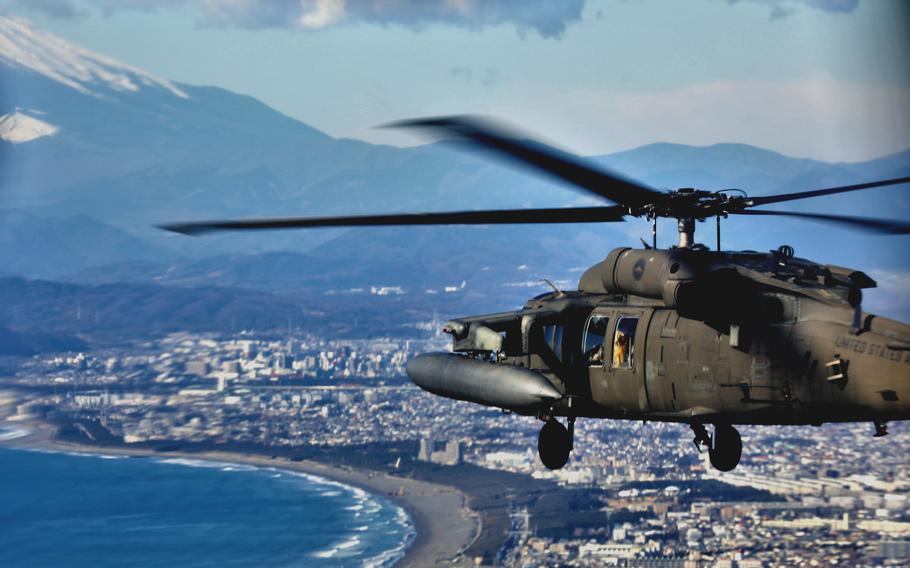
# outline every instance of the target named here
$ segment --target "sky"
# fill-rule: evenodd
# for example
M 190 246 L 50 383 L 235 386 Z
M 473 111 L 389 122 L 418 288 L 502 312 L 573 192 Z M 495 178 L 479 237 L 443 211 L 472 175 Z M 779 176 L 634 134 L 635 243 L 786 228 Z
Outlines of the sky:
M 241 0 L 0 0 L 0 9 L 25 18 L 65 38 L 170 79 L 196 85 L 214 85 L 256 97 L 280 111 L 333 135 L 404 146 L 423 142 L 404 133 L 373 127 L 402 118 L 460 113 L 488 114 L 506 119 L 547 140 L 585 154 L 603 154 L 660 141 L 704 145 L 722 142 L 744 142 L 799 157 L 854 162 L 892 154 L 910 147 L 910 1 L 893 0 L 543 0 L 276 0 L 266 3 Z

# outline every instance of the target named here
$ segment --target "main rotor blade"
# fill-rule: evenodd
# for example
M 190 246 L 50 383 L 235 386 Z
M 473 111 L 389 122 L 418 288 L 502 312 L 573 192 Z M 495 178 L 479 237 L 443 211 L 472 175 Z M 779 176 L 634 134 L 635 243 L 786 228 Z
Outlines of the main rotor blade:
M 388 124 L 383 127 L 418 129 L 452 137 L 457 141 L 468 142 L 494 151 L 503 156 L 562 180 L 567 181 L 586 191 L 630 208 L 637 208 L 660 200 L 664 194 L 638 182 L 626 179 L 578 156 L 527 138 L 511 130 L 484 119 L 470 116 L 450 116 L 399 121 Z
M 844 186 L 801 192 L 767 196 L 751 197 L 747 199 L 754 206 L 781 202 L 801 199 L 846 192 L 882 187 L 892 185 L 896 185 L 910 182 L 910 177 L 901 177 L 887 180 Z
M 188 235 L 195 235 L 222 230 L 257 230 L 326 227 L 381 226 L 519 224 L 610 222 L 623 221 L 627 211 L 621 206 L 601 207 L 463 211 L 459 212 L 392 214 L 357 216 L 290 218 L 240 220 L 219 220 L 159 225 L 161 229 Z
M 910 234 L 910 222 L 906 222 L 882 219 L 824 214 L 779 211 L 755 210 L 749 209 L 730 213 L 740 215 L 771 216 L 785 216 L 822 221 L 843 225 L 850 228 L 870 232 L 895 235 Z

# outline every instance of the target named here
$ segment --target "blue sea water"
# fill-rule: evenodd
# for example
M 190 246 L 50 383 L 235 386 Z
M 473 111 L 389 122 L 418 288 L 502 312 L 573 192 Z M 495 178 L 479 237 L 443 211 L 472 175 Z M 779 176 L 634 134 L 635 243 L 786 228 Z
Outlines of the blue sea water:
M 137 458 L 42 452 L 0 447 L 0 567 L 190 566 L 262 566 L 386 566 L 400 557 L 413 536 L 412 524 L 404 511 L 382 498 L 327 480 L 287 471 L 224 463 L 177 459 Z

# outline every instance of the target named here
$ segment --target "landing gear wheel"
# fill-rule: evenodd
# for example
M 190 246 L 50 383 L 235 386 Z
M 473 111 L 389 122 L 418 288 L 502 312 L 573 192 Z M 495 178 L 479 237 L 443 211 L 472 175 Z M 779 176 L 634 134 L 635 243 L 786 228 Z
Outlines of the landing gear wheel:
M 571 436 L 569 432 L 558 420 L 550 418 L 542 428 L 539 434 L 538 443 L 539 456 L 542 463 L 548 468 L 552 470 L 556 470 L 562 468 L 567 462 L 571 451 L 572 443 Z
M 734 427 L 727 425 L 717 425 L 709 447 L 709 456 L 712 466 L 716 469 L 724 472 L 733 470 L 739 462 L 742 454 L 742 441 L 739 433 Z

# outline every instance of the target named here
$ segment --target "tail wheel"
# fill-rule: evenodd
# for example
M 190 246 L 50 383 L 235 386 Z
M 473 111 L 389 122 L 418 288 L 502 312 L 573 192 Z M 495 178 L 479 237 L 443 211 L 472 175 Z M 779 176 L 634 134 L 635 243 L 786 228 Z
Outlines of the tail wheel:
M 712 466 L 719 471 L 731 471 L 736 467 L 740 460 L 742 452 L 742 441 L 740 435 L 736 429 L 729 425 L 717 425 L 715 429 L 709 449 L 709 456 Z
M 539 456 L 542 463 L 548 468 L 552 470 L 556 470 L 562 468 L 567 462 L 571 451 L 572 443 L 571 436 L 568 430 L 558 421 L 550 418 L 542 428 L 539 434 L 538 443 Z

